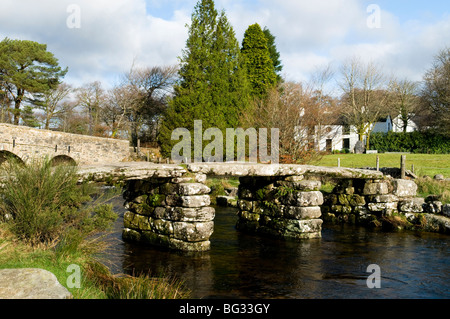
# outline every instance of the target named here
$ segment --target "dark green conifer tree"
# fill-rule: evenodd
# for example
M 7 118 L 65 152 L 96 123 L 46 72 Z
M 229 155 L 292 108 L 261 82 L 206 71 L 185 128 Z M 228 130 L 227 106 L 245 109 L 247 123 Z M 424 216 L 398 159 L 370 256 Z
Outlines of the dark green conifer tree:
M 170 156 L 173 145 L 179 141 L 171 141 L 172 131 L 177 128 L 186 128 L 190 130 L 193 139 L 194 120 L 202 120 L 202 130 L 212 127 L 216 127 L 222 130 L 225 139 L 225 128 L 237 128 L 241 113 L 245 111 L 249 104 L 249 87 L 243 62 L 240 52 L 239 43 L 236 39 L 234 31 L 223 11 L 219 14 L 215 8 L 213 0 L 200 0 L 195 7 L 192 16 L 192 20 L 189 30 L 189 36 L 180 61 L 179 81 L 174 89 L 174 96 L 170 103 L 162 125 L 159 138 L 163 155 Z
M 270 56 L 274 66 L 274 70 L 277 75 L 277 82 L 280 83 L 282 82 L 282 78 L 280 74 L 283 68 L 283 66 L 280 59 L 280 52 L 277 51 L 277 49 L 275 41 L 276 38 L 270 31 L 266 26 L 263 31 L 264 34 L 267 40 L 267 44 Z
M 277 76 L 275 72 L 273 62 L 270 56 L 267 44 L 268 42 L 259 24 L 256 23 L 250 26 L 249 26 L 244 35 L 241 51 L 244 56 L 247 71 L 248 79 L 250 83 L 252 96 L 256 98 L 264 98 L 267 94 L 268 90 L 276 85 L 277 81 Z

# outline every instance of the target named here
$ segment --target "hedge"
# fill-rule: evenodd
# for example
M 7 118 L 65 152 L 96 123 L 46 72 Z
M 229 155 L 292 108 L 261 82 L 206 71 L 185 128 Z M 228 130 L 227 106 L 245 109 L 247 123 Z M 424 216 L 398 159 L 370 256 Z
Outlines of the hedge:
M 372 133 L 370 137 L 370 150 L 378 150 L 378 152 L 408 152 L 413 153 L 436 154 L 450 154 L 450 139 L 446 136 L 434 133 L 428 131 L 422 132 L 415 131 L 406 133 L 401 132 L 397 133 L 393 132 L 383 133 Z

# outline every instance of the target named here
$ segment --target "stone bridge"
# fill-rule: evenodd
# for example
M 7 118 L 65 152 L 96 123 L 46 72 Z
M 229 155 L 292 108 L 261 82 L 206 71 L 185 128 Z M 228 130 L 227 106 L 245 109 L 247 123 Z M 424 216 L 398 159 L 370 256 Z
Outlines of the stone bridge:
M 71 162 L 80 165 L 119 162 L 129 157 L 129 142 L 124 140 L 96 137 L 45 130 L 0 123 L 0 163 L 10 157 L 20 158 L 24 163 L 33 158 L 48 157 L 50 160 Z
M 123 238 L 126 240 L 161 246 L 175 250 L 194 251 L 205 251 L 210 249 L 210 237 L 213 233 L 215 212 L 210 200 L 210 189 L 206 184 L 207 176 L 238 176 L 240 182 L 238 192 L 238 215 L 237 228 L 242 231 L 272 236 L 284 239 L 309 239 L 321 237 L 322 223 L 324 219 L 337 219 L 376 226 L 385 218 L 403 218 L 412 224 L 424 223 L 423 210 L 424 198 L 416 198 L 417 186 L 413 180 L 395 179 L 376 171 L 345 168 L 335 168 L 285 164 L 277 165 L 238 163 L 207 163 L 180 165 L 163 165 L 147 163 L 124 163 L 115 165 L 82 167 L 79 172 L 82 180 L 102 181 L 107 180 L 125 180 L 124 194 L 126 212 L 124 216 Z M 333 190 L 325 196 L 320 190 L 321 182 L 324 178 L 337 180 Z M 450 231 L 450 218 L 436 224 L 437 215 L 428 221 L 432 227 L 443 228 L 444 233 Z

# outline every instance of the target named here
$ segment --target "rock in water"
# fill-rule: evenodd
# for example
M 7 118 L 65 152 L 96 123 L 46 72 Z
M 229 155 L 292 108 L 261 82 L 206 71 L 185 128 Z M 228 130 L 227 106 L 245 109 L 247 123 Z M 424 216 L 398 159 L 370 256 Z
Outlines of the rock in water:
M 24 269 L 0 269 L 0 299 L 71 299 L 72 297 L 71 293 L 59 283 L 55 275 L 46 270 L 33 268 L 28 268 Z

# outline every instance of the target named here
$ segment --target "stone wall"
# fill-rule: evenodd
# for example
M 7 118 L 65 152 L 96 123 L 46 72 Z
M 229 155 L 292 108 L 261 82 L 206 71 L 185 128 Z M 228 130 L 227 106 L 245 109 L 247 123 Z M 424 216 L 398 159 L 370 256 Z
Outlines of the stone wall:
M 238 192 L 239 199 L 238 204 L 239 211 L 238 213 L 239 219 L 237 223 L 237 228 L 244 231 L 264 234 L 282 238 L 292 238 L 296 239 L 313 238 L 320 238 L 322 221 L 320 218 L 321 214 L 320 204 L 323 205 L 323 195 L 319 190 L 321 186 L 320 181 L 304 180 L 302 176 L 293 176 L 277 177 L 241 177 Z
M 129 142 L 124 140 L 96 137 L 37 129 L 23 126 L 18 126 L 2 123 L 0 126 L 0 152 L 9 152 L 17 156 L 25 162 L 33 158 L 42 158 L 46 156 L 51 159 L 57 156 L 66 156 L 73 159 L 79 165 L 108 163 L 121 161 L 130 156 Z
M 391 179 L 380 180 L 366 179 L 345 179 L 340 181 L 330 194 L 324 195 L 324 203 L 322 207 L 322 216 L 325 222 L 360 224 L 375 227 L 387 227 L 397 229 L 419 229 L 429 231 L 446 233 L 450 231 L 450 226 L 448 222 L 430 214 L 444 214 L 441 202 L 429 201 L 425 202 L 424 198 L 417 197 L 417 185 L 413 180 Z
M 178 250 L 189 251 L 203 251 L 211 249 L 209 239 L 213 232 L 215 211 L 210 205 L 210 188 L 205 185 L 206 175 L 202 174 L 194 174 L 187 177 L 172 177 L 155 178 L 144 180 L 131 180 L 126 183 L 124 194 L 127 211 L 124 216 L 124 222 L 123 239 Z

